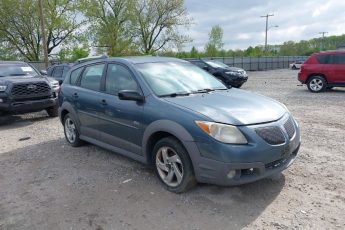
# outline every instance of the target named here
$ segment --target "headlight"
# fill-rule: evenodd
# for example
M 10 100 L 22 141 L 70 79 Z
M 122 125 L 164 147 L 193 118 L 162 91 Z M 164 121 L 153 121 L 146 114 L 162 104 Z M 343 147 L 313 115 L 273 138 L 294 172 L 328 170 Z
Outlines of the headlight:
M 248 144 L 247 140 L 240 130 L 236 127 L 231 125 L 227 125 L 213 122 L 200 121 L 196 121 L 196 123 L 202 130 L 215 139 L 221 142 L 229 144 Z
M 225 74 L 238 75 L 238 72 L 230 71 L 226 72 L 225 73 Z
M 50 86 L 53 88 L 59 87 L 59 82 L 55 80 L 51 81 L 50 82 Z
M 4 92 L 7 88 L 7 86 L 5 85 L 0 85 L 0 92 Z

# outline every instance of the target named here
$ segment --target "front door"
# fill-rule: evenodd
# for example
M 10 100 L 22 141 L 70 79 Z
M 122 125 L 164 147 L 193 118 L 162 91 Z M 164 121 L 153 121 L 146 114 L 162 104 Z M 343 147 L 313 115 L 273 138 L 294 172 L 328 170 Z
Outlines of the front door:
M 101 99 L 103 103 L 102 116 L 100 123 L 100 127 L 102 134 L 102 141 L 114 146 L 136 154 L 141 154 L 141 144 L 143 132 L 142 122 L 143 118 L 143 109 L 144 105 L 143 102 L 120 100 L 117 93 L 122 90 L 135 90 L 139 91 L 140 89 L 131 72 L 127 67 L 121 64 L 113 63 L 109 63 L 106 70 L 104 92 Z

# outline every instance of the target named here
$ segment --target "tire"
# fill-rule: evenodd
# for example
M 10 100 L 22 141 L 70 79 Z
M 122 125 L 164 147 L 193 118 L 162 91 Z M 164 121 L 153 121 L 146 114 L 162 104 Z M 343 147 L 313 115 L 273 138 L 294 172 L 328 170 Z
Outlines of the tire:
M 176 193 L 180 193 L 185 192 L 190 189 L 196 185 L 196 181 L 193 168 L 192 163 L 187 152 L 184 148 L 179 141 L 172 137 L 168 137 L 162 139 L 157 142 L 153 150 L 153 161 L 154 169 L 157 176 L 161 182 L 168 191 Z
M 319 76 L 312 76 L 308 81 L 307 86 L 310 91 L 314 93 L 319 93 L 323 91 L 327 88 L 327 84 L 324 78 L 325 77 Z
M 52 117 L 57 117 L 58 115 L 58 106 L 56 105 L 47 109 L 46 110 L 49 116 Z
M 294 64 L 292 67 L 293 70 L 297 70 L 297 68 Z
M 241 84 L 237 85 L 233 86 L 233 87 L 238 88 L 242 88 L 240 87 L 244 84 Z
M 76 123 L 75 121 L 70 114 L 66 114 L 68 115 L 65 115 L 63 124 L 64 128 L 64 132 L 66 140 L 71 146 L 76 147 L 82 146 L 84 143 L 79 137 L 79 133 L 77 129 Z

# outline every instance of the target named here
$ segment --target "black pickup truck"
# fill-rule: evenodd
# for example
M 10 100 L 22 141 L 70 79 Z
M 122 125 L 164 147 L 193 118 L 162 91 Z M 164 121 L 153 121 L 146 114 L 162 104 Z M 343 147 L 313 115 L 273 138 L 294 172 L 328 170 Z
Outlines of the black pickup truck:
M 58 116 L 58 111 L 57 98 L 59 90 L 59 83 L 52 78 L 45 76 L 32 66 L 25 62 L 13 61 L 0 61 L 0 116 L 8 114 L 19 114 L 44 110 L 46 110 L 49 116 L 54 117 Z

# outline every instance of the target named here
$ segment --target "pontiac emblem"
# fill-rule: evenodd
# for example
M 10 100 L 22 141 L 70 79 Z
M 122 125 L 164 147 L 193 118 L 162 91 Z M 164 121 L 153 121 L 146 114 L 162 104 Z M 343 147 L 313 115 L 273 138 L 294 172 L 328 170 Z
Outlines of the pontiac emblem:
M 30 90 L 35 90 L 37 88 L 36 85 L 28 85 L 27 89 Z

